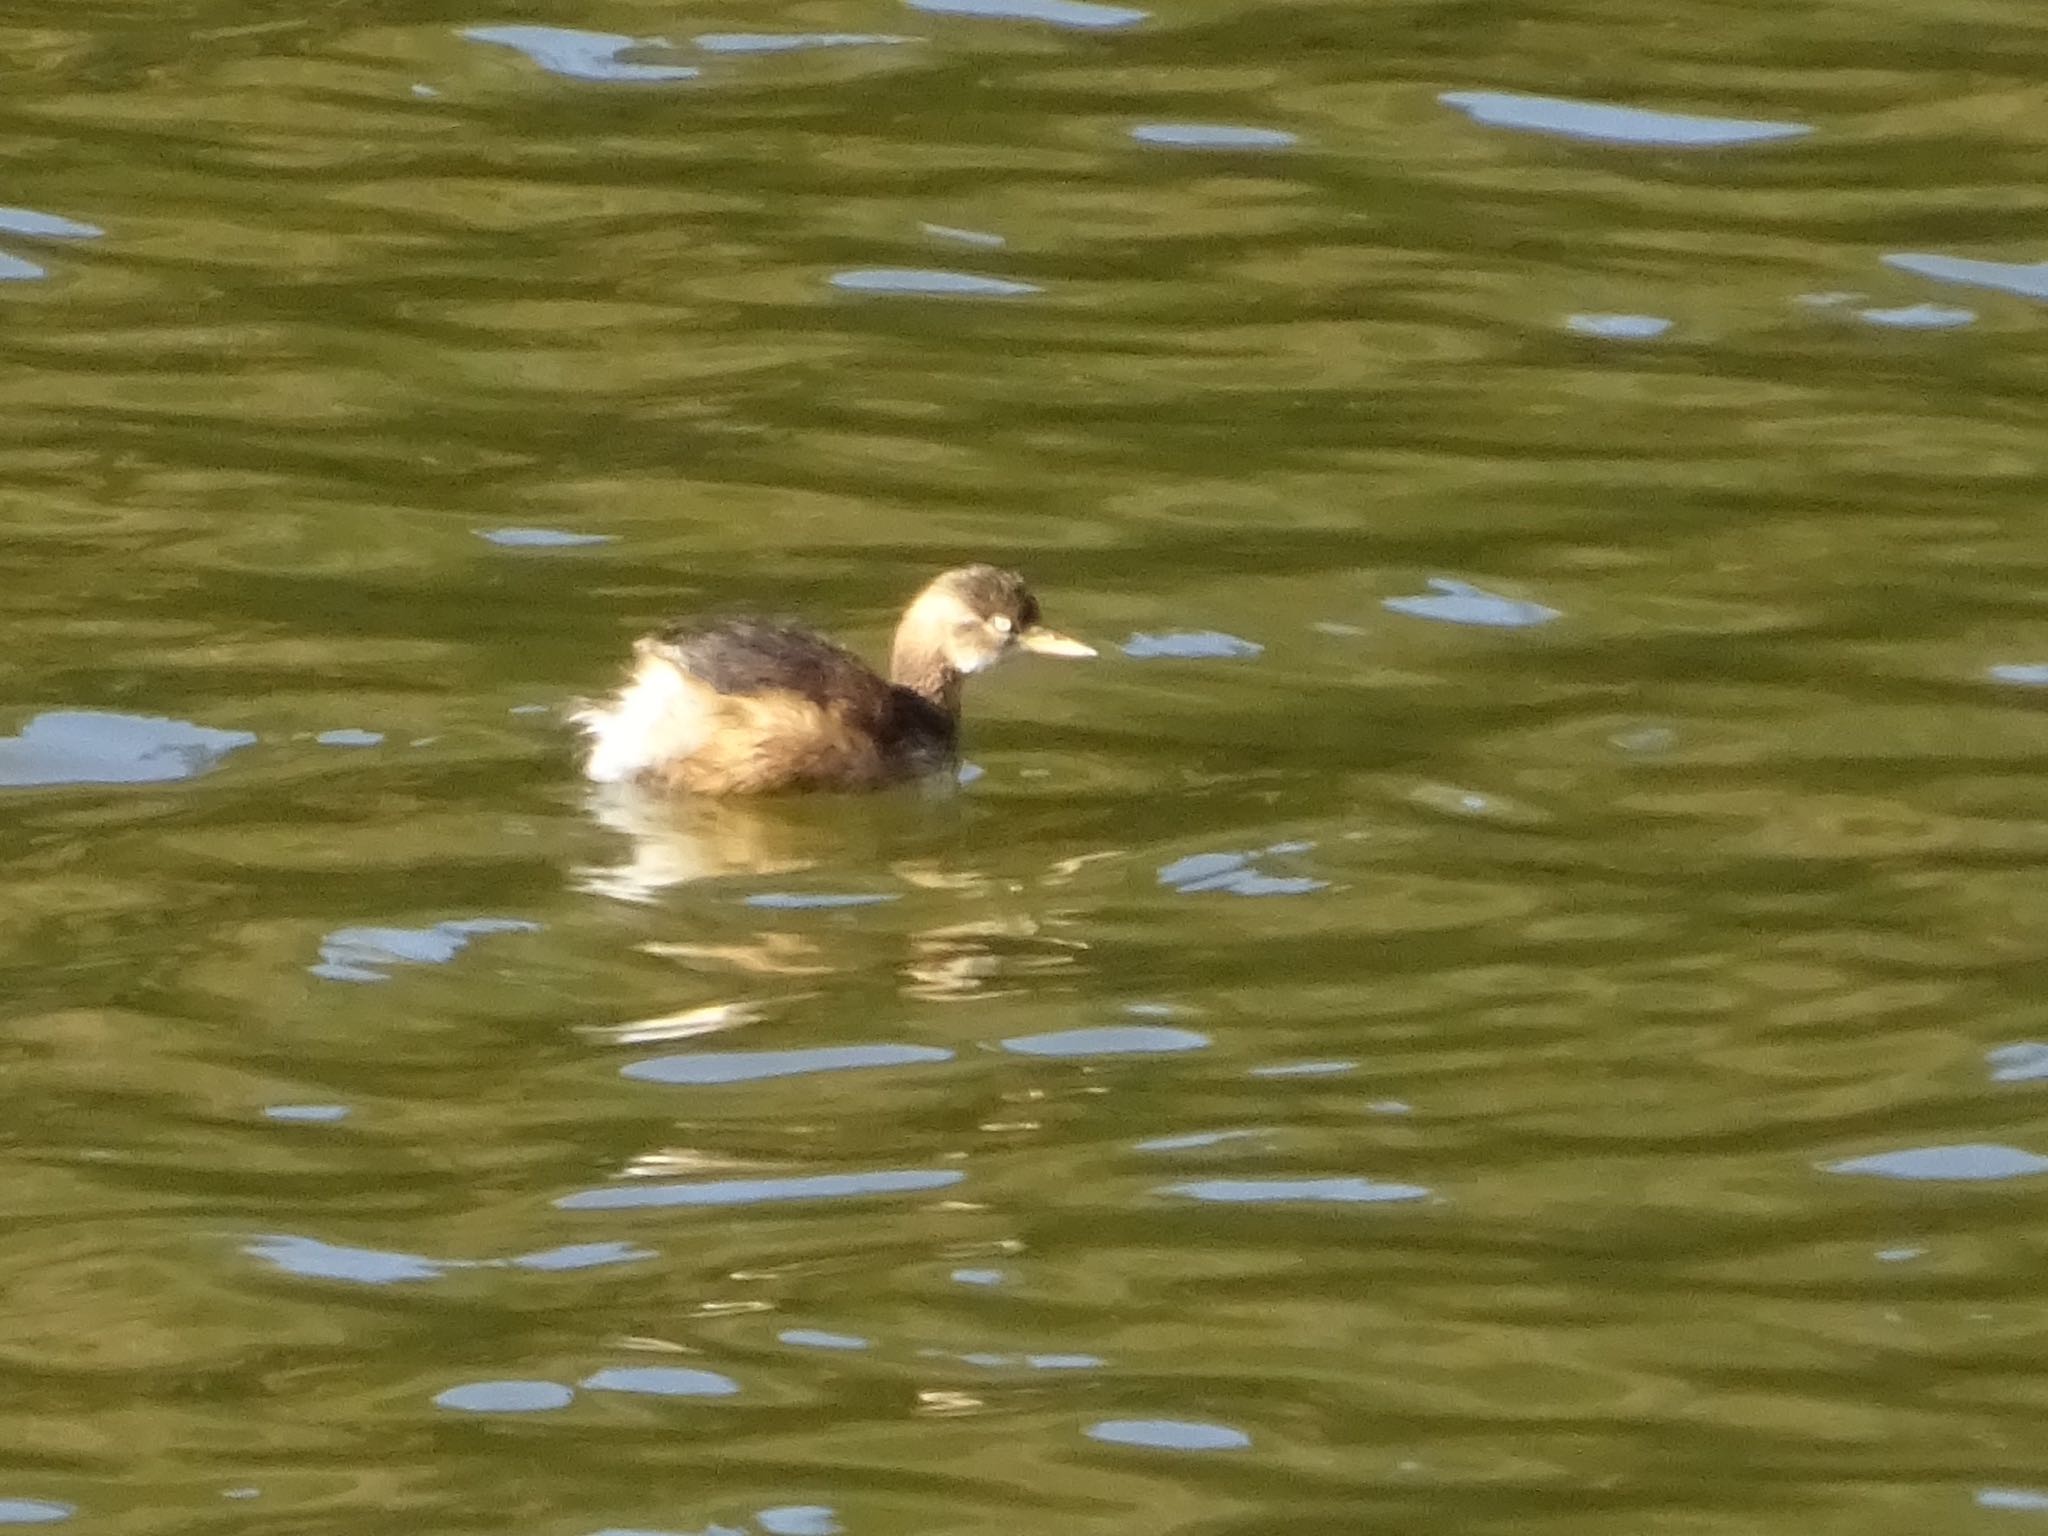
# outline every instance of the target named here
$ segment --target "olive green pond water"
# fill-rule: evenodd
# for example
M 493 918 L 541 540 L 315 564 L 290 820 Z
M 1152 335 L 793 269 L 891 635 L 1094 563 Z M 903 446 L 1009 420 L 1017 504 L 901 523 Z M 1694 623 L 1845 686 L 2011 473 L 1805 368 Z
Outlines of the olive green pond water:
M 2048 15 L 2021 0 L 1760 4 L 955 0 L 703 4 L 18 0 L 0 19 L 0 480 L 8 647 L 1 712 L 0 1520 L 86 1532 L 1245 1536 L 1328 1531 L 1823 1536 L 2048 1530 L 2048 277 Z M 878 655 L 902 600 L 936 568 L 976 557 L 1019 566 L 1097 662 L 1021 661 L 973 684 L 960 788 L 750 808 L 589 799 L 563 712 L 611 682 L 637 629 L 692 608 L 792 611 Z

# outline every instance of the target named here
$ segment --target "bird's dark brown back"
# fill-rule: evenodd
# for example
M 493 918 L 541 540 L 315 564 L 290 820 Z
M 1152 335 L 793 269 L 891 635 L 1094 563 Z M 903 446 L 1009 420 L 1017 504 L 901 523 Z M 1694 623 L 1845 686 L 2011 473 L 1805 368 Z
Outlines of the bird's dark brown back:
M 699 683 L 717 693 L 735 697 L 777 692 L 793 694 L 814 704 L 856 718 L 883 719 L 891 704 L 889 683 L 853 653 L 800 624 L 790 621 L 741 618 L 724 620 L 680 620 L 665 626 L 650 637 L 671 661 Z
M 780 620 L 733 619 L 674 622 L 647 638 L 656 652 L 717 701 L 704 742 L 668 771 L 677 787 L 708 793 L 751 793 L 796 788 L 861 788 L 928 773 L 952 759 L 956 724 L 948 714 L 912 691 L 892 684 L 852 653 L 799 624 Z

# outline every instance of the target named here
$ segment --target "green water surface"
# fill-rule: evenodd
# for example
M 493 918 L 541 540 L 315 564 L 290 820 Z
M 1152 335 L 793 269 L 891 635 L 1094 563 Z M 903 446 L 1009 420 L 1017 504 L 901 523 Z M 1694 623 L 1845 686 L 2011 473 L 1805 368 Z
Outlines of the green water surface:
M 1 706 L 0 1517 L 86 1532 L 1250 1536 L 1331 1532 L 1810 1536 L 2026 1531 L 2048 1516 L 2047 1033 L 2048 358 L 2041 317 L 2048 21 L 2020 0 L 1794 5 L 1143 0 L 1150 15 L 1018 0 L 947 15 L 888 0 L 741 5 L 20 1 L 0 17 L 0 325 L 7 660 Z M 749 808 L 592 801 L 578 781 L 563 709 L 610 684 L 637 629 L 693 607 L 794 611 L 878 656 L 900 603 L 935 569 L 970 558 L 1018 565 L 1099 662 L 1024 661 L 974 685 L 960 791 Z

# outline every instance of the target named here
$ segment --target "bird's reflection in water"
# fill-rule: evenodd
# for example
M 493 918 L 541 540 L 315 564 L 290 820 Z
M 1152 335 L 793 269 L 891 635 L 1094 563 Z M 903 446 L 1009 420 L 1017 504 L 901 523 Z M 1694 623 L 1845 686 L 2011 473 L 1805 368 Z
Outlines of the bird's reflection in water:
M 908 996 L 934 1001 L 962 1001 L 1009 995 L 1028 989 L 1036 976 L 1076 966 L 1089 945 L 1062 931 L 1074 921 L 1056 912 L 1024 911 L 1029 887 L 1067 884 L 1091 856 L 1066 861 L 1025 882 L 960 866 L 960 805 L 948 792 L 857 800 L 829 796 L 805 801 L 740 801 L 654 795 L 622 784 L 595 789 L 588 802 L 594 821 L 628 840 L 624 859 L 577 870 L 576 888 L 612 899 L 648 905 L 684 886 L 711 881 L 886 869 L 907 892 L 940 896 L 953 920 L 899 936 L 901 989 Z M 852 932 L 806 921 L 784 928 L 757 909 L 749 928 L 645 942 L 642 949 L 702 971 L 811 978 L 872 968 L 879 936 L 871 926 Z
M 685 963 L 693 968 L 710 971 L 729 970 L 758 975 L 821 976 L 837 970 L 816 941 L 800 935 L 779 931 L 764 931 L 749 938 L 722 942 L 648 941 L 639 946 L 644 952 Z
M 1035 975 L 1075 966 L 1088 946 L 1085 941 L 1048 932 L 1059 920 L 1012 915 L 930 929 L 911 936 L 912 957 L 903 965 L 905 994 L 931 1001 L 983 1000 L 1027 991 Z
M 645 903 L 678 886 L 727 876 L 795 873 L 815 868 L 818 829 L 782 806 L 652 794 L 628 784 L 598 786 L 586 801 L 595 822 L 628 839 L 628 858 L 617 864 L 586 866 L 575 872 L 576 888 L 616 900 Z
M 766 1017 L 767 1009 L 758 1002 L 743 1000 L 700 1005 L 673 1013 L 616 1024 L 591 1026 L 584 1032 L 617 1045 L 633 1045 L 693 1040 L 758 1023 Z

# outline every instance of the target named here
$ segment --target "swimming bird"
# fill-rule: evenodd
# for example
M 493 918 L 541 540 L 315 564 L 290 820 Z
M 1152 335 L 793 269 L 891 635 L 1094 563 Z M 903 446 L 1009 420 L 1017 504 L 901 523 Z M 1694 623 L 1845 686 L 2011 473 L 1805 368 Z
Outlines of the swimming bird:
M 631 676 L 610 700 L 585 706 L 573 715 L 589 740 L 584 773 L 597 783 L 634 783 L 696 795 L 744 795 L 806 790 L 869 790 L 947 770 L 955 763 L 963 681 L 1019 651 L 1070 658 L 1093 657 L 1093 648 L 1043 625 L 1038 602 L 1019 574 L 979 563 L 947 571 L 930 582 L 906 608 L 895 634 L 887 678 L 854 654 L 795 622 L 747 618 L 669 623 L 636 641 Z

